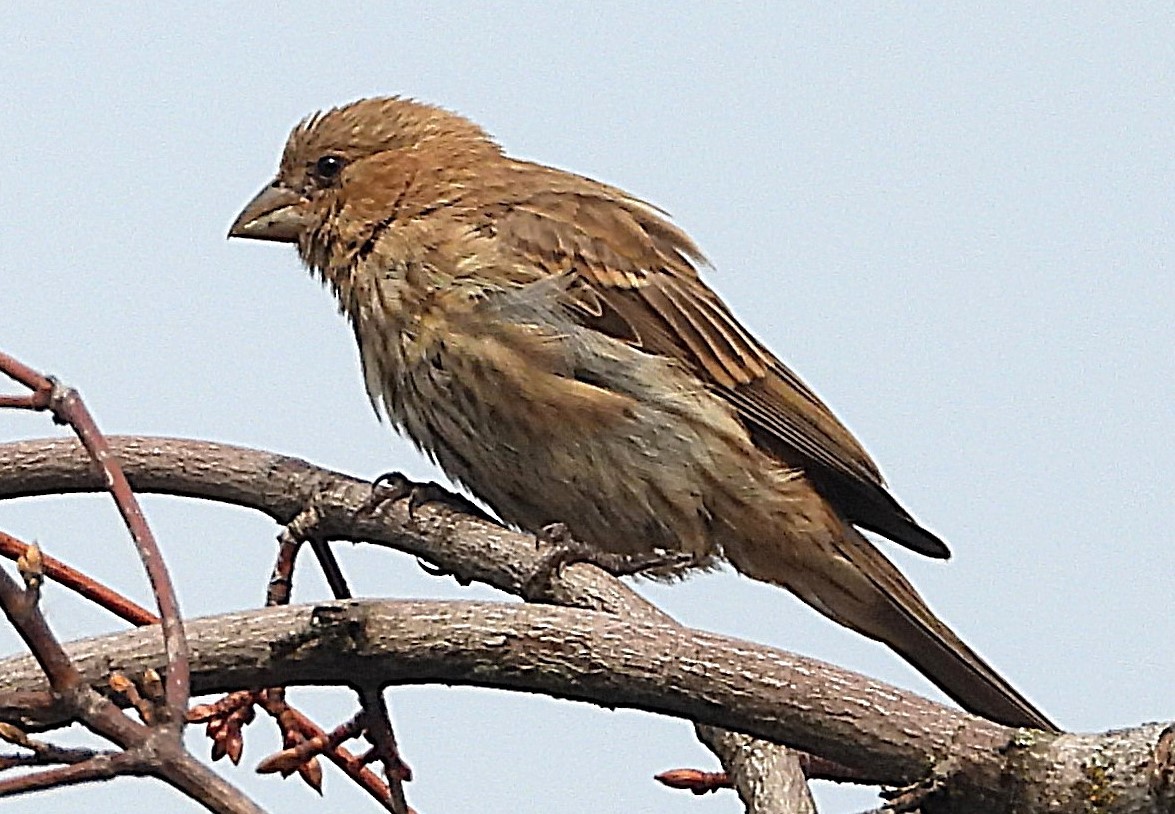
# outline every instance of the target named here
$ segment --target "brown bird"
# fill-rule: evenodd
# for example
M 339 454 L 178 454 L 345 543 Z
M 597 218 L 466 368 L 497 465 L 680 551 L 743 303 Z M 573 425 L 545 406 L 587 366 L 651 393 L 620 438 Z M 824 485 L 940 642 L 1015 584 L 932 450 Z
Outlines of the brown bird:
M 406 98 L 372 98 L 312 115 L 290 133 L 276 178 L 247 205 L 230 229 L 231 236 L 295 243 L 303 262 L 332 289 L 356 334 L 369 398 L 426 453 L 507 521 L 533 533 L 560 521 L 578 541 L 602 552 L 635 556 L 664 548 L 690 557 L 683 569 L 711 567 L 723 558 L 751 577 L 785 587 L 831 619 L 894 648 L 967 710 L 1008 725 L 1054 730 L 1054 725 L 936 618 L 903 575 L 857 529 L 867 529 L 932 558 L 950 556 L 945 543 L 917 523 L 889 493 L 874 461 L 810 388 L 750 334 L 698 275 L 705 261 L 698 247 L 658 209 L 617 188 L 564 171 L 508 157 L 483 129 L 456 114 Z

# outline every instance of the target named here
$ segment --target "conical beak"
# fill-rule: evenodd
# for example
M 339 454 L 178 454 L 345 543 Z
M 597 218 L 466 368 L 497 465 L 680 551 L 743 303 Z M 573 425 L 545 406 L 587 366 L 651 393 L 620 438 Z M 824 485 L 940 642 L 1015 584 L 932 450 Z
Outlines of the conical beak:
M 275 181 L 255 196 L 240 213 L 230 228 L 228 236 L 285 242 L 296 242 L 306 225 L 306 206 L 308 201 L 302 196 Z

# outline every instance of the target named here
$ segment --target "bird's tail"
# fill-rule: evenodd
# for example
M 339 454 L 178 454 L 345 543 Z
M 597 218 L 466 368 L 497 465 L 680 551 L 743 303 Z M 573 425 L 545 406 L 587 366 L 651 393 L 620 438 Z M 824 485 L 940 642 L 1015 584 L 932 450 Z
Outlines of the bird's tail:
M 933 614 L 909 582 L 879 550 L 855 530 L 850 529 L 837 549 L 863 578 L 859 583 L 859 601 L 845 603 L 845 608 L 854 618 L 838 619 L 843 623 L 888 645 L 905 658 L 962 707 L 970 712 L 1006 725 L 1057 731 L 1057 727 L 970 648 L 949 628 Z
M 965 710 L 1005 725 L 1057 731 L 1057 727 L 972 650 L 932 613 L 913 587 L 889 560 L 857 531 L 847 526 L 843 535 L 833 544 L 836 556 L 822 558 L 818 566 L 776 579 L 755 568 L 745 569 L 732 557 L 735 566 L 749 575 L 784 585 L 830 618 L 894 649 Z

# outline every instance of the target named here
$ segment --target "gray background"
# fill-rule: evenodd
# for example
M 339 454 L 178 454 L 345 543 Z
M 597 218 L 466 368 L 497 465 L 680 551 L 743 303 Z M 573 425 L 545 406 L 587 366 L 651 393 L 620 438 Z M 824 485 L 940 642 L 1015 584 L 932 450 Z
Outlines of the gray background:
M 437 474 L 374 419 L 362 391 L 350 332 L 288 247 L 224 240 L 233 215 L 272 174 L 288 128 L 310 111 L 366 95 L 399 92 L 451 107 L 481 122 L 514 153 L 614 182 L 670 210 L 716 263 L 710 280 L 751 328 L 816 387 L 876 455 L 899 497 L 955 548 L 951 563 L 932 563 L 887 547 L 935 608 L 1063 726 L 1092 731 L 1170 717 L 1171 638 L 1172 326 L 1172 4 L 965 4 L 561 5 L 537 3 L 504 6 L 292 3 L 256 12 L 223 2 L 192 11 L 155 3 L 106 12 L 78 4 L 1 10 L 0 348 L 79 387 L 106 431 L 188 436 L 274 449 L 366 477 L 397 467 L 424 479 Z M 714 766 L 683 722 L 496 692 L 419 687 L 389 693 L 400 739 L 417 775 L 409 799 L 422 812 L 737 812 L 733 793 L 698 800 L 657 787 L 650 775 L 673 766 Z M 781 591 L 725 573 L 644 591 L 685 623 L 810 654 L 934 696 L 933 688 L 886 650 L 829 624 Z M 191 616 L 256 606 L 262 599 L 276 530 L 267 520 L 235 510 L 158 498 L 145 501 Z M 0 526 L 148 602 L 141 571 L 105 497 L 0 504 Z M 409 558 L 365 547 L 341 547 L 344 566 L 363 596 L 493 597 L 424 575 Z M 157 783 L 140 779 L 6 802 L 6 811 L 194 809 Z M 118 628 L 109 618 L 50 588 L 45 599 L 50 621 L 64 638 Z M 246 767 L 229 773 L 275 811 L 321 811 L 323 804 L 297 783 L 256 779 Z M 345 692 L 297 692 L 329 728 L 353 711 Z M 0 414 L 0 440 L 61 433 L 44 416 Z M 374 810 L 336 772 L 327 769 L 325 810 Z M 828 811 L 851 811 L 874 804 L 870 791 L 819 787 Z M 247 766 L 277 747 L 270 724 L 248 733 Z M 323 582 L 306 567 L 296 589 L 300 601 L 324 597 Z M 19 649 L 5 629 L 3 650 Z

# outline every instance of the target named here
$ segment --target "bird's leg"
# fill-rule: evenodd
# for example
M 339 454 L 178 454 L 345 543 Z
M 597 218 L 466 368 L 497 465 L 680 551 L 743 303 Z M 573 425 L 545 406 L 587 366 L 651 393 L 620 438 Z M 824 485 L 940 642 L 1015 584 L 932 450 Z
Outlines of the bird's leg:
M 416 511 L 422 506 L 429 503 L 438 503 L 456 512 L 472 515 L 487 522 L 495 522 L 484 510 L 462 495 L 449 491 L 436 482 L 420 483 L 412 481 L 400 472 L 390 472 L 379 475 L 373 482 L 371 494 L 358 511 L 362 515 L 375 514 L 384 504 L 408 498 L 408 519 L 414 520 Z
M 536 536 L 536 544 L 541 548 L 545 548 L 535 569 L 524 585 L 524 596 L 541 596 L 549 591 L 555 579 L 564 567 L 576 563 L 592 564 L 615 576 L 624 576 L 640 574 L 651 571 L 676 571 L 694 563 L 694 556 L 685 553 L 660 550 L 631 554 L 616 553 L 604 551 L 576 539 L 564 523 L 558 522 L 544 526 Z

